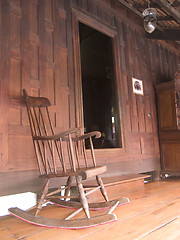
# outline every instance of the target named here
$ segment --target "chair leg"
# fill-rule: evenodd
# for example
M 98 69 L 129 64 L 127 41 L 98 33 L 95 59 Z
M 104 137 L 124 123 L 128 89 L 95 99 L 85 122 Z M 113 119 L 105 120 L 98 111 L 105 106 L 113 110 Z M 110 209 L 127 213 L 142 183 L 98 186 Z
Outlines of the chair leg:
M 96 179 L 99 186 L 101 186 L 101 188 L 100 189 L 103 196 L 106 202 L 109 201 L 107 193 L 102 180 L 101 177 L 97 176 L 96 175 Z
M 86 197 L 84 191 L 82 183 L 82 177 L 80 176 L 76 176 L 76 180 L 79 193 L 81 204 L 82 202 L 82 206 L 87 218 L 90 218 L 89 209 L 88 202 Z
M 65 196 L 68 196 L 70 191 L 70 189 L 72 182 L 72 178 L 70 175 L 67 180 L 66 187 L 67 187 L 65 191 Z M 67 198 L 65 198 L 64 201 L 67 201 Z
M 36 210 L 35 216 L 39 213 L 41 209 L 44 202 L 44 200 L 48 192 L 49 186 L 49 184 L 50 180 L 48 179 L 43 189 L 43 191 L 39 200 Z

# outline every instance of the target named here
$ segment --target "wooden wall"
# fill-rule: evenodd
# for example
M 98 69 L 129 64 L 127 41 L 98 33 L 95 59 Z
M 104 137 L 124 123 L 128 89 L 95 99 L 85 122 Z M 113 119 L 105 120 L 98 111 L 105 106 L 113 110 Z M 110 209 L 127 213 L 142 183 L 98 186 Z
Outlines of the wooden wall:
M 157 131 L 156 106 L 155 101 L 154 84 L 172 79 L 177 69 L 177 65 L 180 60 L 180 46 L 173 42 L 150 40 L 145 39 L 145 35 L 141 20 L 126 9 L 119 5 L 117 1 L 111 0 L 0 0 L 0 59 L 0 176 L 0 182 L 10 174 L 9 183 L 6 187 L 10 186 L 12 181 L 18 182 L 17 191 L 21 191 L 23 184 L 16 178 L 21 179 L 21 171 L 31 173 L 32 179 L 36 179 L 35 171 L 37 168 L 27 120 L 26 110 L 21 99 L 22 89 L 26 88 L 29 94 L 45 96 L 49 98 L 53 106 L 51 112 L 57 131 L 78 125 L 78 115 L 80 111 L 79 92 L 80 86 L 78 82 L 79 75 L 77 71 L 78 67 L 77 35 L 75 21 L 81 21 L 95 27 L 104 26 L 106 34 L 109 30 L 109 36 L 116 36 L 116 42 L 118 49 L 116 60 L 117 77 L 123 139 L 124 143 L 122 149 L 106 150 L 97 150 L 97 155 L 102 163 L 106 163 L 108 167 L 107 175 L 121 174 L 129 172 L 145 172 L 159 170 L 159 145 Z M 132 94 L 131 76 L 143 80 L 144 88 L 144 96 Z M 32 188 L 30 179 L 26 184 L 28 190 Z

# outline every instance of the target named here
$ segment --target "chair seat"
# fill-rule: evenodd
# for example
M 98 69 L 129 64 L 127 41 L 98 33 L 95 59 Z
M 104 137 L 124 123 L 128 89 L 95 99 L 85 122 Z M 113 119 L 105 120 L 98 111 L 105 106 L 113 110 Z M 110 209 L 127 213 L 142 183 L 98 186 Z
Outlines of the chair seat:
M 98 166 L 96 167 L 82 168 L 76 169 L 76 172 L 69 170 L 68 170 L 65 172 L 61 171 L 56 173 L 51 173 L 44 175 L 39 176 L 41 177 L 51 178 L 62 177 L 66 177 L 80 175 L 82 177 L 82 181 L 83 180 L 93 177 L 102 173 L 106 172 L 107 168 L 106 166 Z

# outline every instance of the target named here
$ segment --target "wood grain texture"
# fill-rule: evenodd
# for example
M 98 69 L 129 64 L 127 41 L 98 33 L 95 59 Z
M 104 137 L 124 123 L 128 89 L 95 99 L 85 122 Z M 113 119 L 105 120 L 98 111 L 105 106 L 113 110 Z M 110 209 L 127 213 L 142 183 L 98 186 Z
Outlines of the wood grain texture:
M 146 184 L 144 189 L 127 194 L 131 201 L 130 204 L 117 207 L 114 211 L 118 218 L 116 222 L 105 225 L 94 227 L 96 228 L 83 229 L 74 231 L 59 229 L 51 229 L 39 227 L 32 225 L 13 217 L 0 218 L 0 235 L 2 239 L 15 239 L 14 236 L 21 238 L 25 237 L 29 240 L 37 239 L 38 240 L 47 240 L 49 239 L 56 240 L 60 237 L 67 240 L 83 239 L 87 240 L 92 239 L 96 240 L 109 238 L 113 238 L 114 240 L 140 239 L 146 240 L 153 239 L 179 239 L 180 235 L 179 228 L 179 211 L 180 201 L 178 197 L 179 195 L 179 179 L 173 180 L 163 181 Z M 73 210 L 66 208 L 62 208 L 50 205 L 43 209 L 41 216 L 48 218 L 51 217 L 59 219 L 70 214 Z M 96 211 L 92 211 L 92 213 Z
M 78 32 L 78 22 L 80 21 L 110 37 L 112 40 L 115 70 L 122 132 L 123 148 L 114 150 L 96 151 L 102 163 L 122 165 L 123 170 L 125 161 L 127 171 L 132 172 L 133 168 L 137 172 L 150 170 L 157 170 L 159 152 L 157 130 L 157 122 L 154 84 L 173 79 L 173 76 L 177 69 L 180 53 L 179 47 L 176 43 L 154 40 L 147 40 L 140 20 L 134 15 L 114 1 L 106 0 L 85 0 L 81 1 L 71 0 L 67 1 L 61 0 L 8 1 L 2 0 L 0 4 L 0 41 L 1 45 L 0 54 L 1 59 L 0 70 L 0 109 L 1 113 L 0 124 L 0 141 L 1 145 L 0 152 L 0 172 L 34 170 L 38 168 L 32 157 L 30 146 L 28 141 L 30 134 L 23 104 L 21 98 L 23 87 L 34 96 L 44 96 L 49 97 L 53 106 L 52 113 L 55 127 L 59 132 L 71 127 L 82 125 L 83 118 L 82 114 L 81 75 L 77 68 L 80 64 Z M 143 80 L 144 96 L 137 96 L 132 93 L 131 77 Z M 16 162 L 22 161 L 14 157 L 24 156 L 27 147 L 27 154 L 20 167 Z M 143 168 L 138 164 L 139 168 L 134 166 L 134 159 L 144 163 Z M 19 146 L 22 141 L 24 146 L 20 153 Z M 117 175 L 119 170 L 112 167 Z M 12 148 L 16 152 L 13 156 Z
M 161 163 L 163 171 L 170 171 L 175 174 L 179 173 L 180 169 L 179 159 L 180 153 L 179 149 L 180 145 L 179 136 L 179 127 L 180 129 L 179 122 L 180 117 L 179 114 L 179 93 L 180 89 L 179 85 L 180 81 L 180 65 L 177 72 L 175 75 L 175 81 L 170 81 L 166 83 L 158 84 L 156 87 L 157 92 L 158 108 L 159 130 L 160 145 L 161 155 Z
M 50 228 L 67 229 L 80 229 L 98 226 L 98 225 L 102 225 L 108 223 L 110 223 L 116 221 L 116 216 L 113 214 L 106 214 L 93 217 L 89 219 L 84 219 L 86 218 L 81 219 L 69 220 L 51 219 L 43 217 L 31 215 L 31 214 L 21 210 L 22 209 L 14 208 L 9 209 L 9 210 L 12 215 L 16 216 L 22 220 L 24 221 L 38 226 Z

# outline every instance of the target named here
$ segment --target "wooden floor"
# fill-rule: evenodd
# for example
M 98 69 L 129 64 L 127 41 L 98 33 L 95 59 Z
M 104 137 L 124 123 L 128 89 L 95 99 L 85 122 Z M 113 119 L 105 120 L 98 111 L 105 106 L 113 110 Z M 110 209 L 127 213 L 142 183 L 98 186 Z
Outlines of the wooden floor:
M 35 226 L 22 221 L 14 217 L 4 218 L 0 219 L 0 240 L 15 240 L 19 239 L 28 240 L 75 240 L 79 239 L 84 240 L 102 240 L 107 239 L 120 240 L 135 240 L 139 239 L 146 240 L 159 240 L 157 239 L 169 240 L 180 239 L 180 179 L 172 179 L 172 180 L 156 182 L 145 184 L 144 190 L 142 190 L 126 194 L 126 197 L 129 197 L 131 202 L 129 204 L 116 208 L 114 212 L 118 218 L 116 222 L 91 228 L 78 230 L 51 229 Z M 69 210 L 51 206 L 44 208 L 41 212 L 42 215 L 48 217 L 57 218 L 67 214 Z

